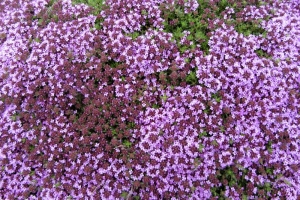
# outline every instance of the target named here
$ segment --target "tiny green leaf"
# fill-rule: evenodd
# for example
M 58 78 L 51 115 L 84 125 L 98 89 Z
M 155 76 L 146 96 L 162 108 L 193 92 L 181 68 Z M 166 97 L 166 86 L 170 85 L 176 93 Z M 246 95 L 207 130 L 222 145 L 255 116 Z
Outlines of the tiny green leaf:
M 204 131 L 198 135 L 199 138 L 207 136 L 209 134 L 205 131 Z
M 199 152 L 203 152 L 203 148 L 204 148 L 203 144 L 199 144 L 199 149 L 198 147 Z
M 121 197 L 125 199 L 126 197 L 127 199 L 128 193 L 129 192 L 124 191 L 121 193 Z
M 124 140 L 123 145 L 127 148 L 131 147 L 132 143 L 128 140 Z
M 213 140 L 212 143 L 215 147 L 216 146 L 218 145 L 218 142 L 215 140 Z
M 162 97 L 161 95 L 162 100 L 165 102 L 166 102 L 168 98 L 166 94 L 165 93 Z
M 58 182 L 53 186 L 56 188 L 60 186 L 62 185 L 60 184 L 62 183 Z

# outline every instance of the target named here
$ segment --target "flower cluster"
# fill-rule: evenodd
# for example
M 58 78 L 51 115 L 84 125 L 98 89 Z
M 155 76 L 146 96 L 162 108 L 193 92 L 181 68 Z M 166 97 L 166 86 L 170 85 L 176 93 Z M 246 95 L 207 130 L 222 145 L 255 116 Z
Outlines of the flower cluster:
M 300 195 L 300 143 L 300 54 L 300 22 L 299 5 L 296 0 L 243 1 L 231 0 L 106 0 L 102 6 L 98 0 L 88 1 L 97 8 L 69 0 L 2 0 L 0 7 L 0 199 L 220 199 L 297 199 Z

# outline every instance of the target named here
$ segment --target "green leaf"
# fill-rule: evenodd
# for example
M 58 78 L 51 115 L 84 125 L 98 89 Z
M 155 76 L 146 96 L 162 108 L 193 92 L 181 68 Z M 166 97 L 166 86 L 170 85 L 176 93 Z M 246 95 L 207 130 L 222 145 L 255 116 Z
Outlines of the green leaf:
M 187 36 L 187 38 L 189 41 L 193 41 L 194 39 L 194 38 L 191 34 Z
M 125 199 L 126 199 L 129 193 L 125 191 L 124 190 L 121 194 L 121 197 Z
M 211 112 L 209 105 L 208 107 L 207 105 L 206 110 L 205 108 L 203 112 L 207 114 L 210 114 Z
M 208 136 L 208 133 L 205 131 L 204 131 L 198 135 L 199 138 Z
M 32 170 L 29 175 L 32 176 L 36 173 L 34 172 L 36 171 Z
M 29 146 L 29 151 L 32 152 L 35 148 L 35 146 L 31 144 Z
M 42 42 L 41 41 L 40 38 L 35 38 L 34 40 L 38 43 Z
M 95 26 L 96 30 L 100 30 L 101 28 L 100 24 L 96 23 Z
M 135 127 L 135 123 L 133 122 L 129 122 L 128 124 L 128 128 L 131 129 L 133 129 Z
M 188 25 L 189 24 L 185 21 L 181 21 L 181 25 L 183 29 L 187 29 Z
M 194 193 L 194 192 L 196 189 L 197 188 L 193 186 L 190 188 L 192 193 Z
M 266 171 L 267 174 L 272 175 L 273 173 L 273 169 L 271 168 L 267 168 Z
M 141 33 L 137 32 L 133 32 L 127 35 L 133 39 L 135 39 L 141 35 L 143 35 Z
M 190 59 L 188 58 L 184 58 L 185 63 L 189 63 L 190 61 Z
M 10 116 L 10 117 L 12 121 L 16 121 L 19 115 L 19 113 L 16 113 Z
M 62 185 L 60 184 L 62 183 L 58 182 L 53 186 L 56 188 L 60 186 Z
M 191 71 L 186 77 L 186 82 L 191 85 L 196 85 L 198 83 L 198 79 L 196 75 L 196 71 Z
M 221 99 L 221 97 L 218 92 L 217 93 L 213 93 L 211 96 L 211 98 L 216 100 L 216 102 L 220 103 Z
M 162 107 L 157 104 L 154 104 L 153 103 L 152 108 L 156 109 L 160 109 L 158 108 Z
M 178 18 L 182 18 L 184 15 L 184 14 L 180 9 L 176 8 L 175 11 L 175 16 L 176 14 Z
M 198 147 L 199 152 L 203 152 L 204 146 L 203 144 L 199 144 L 199 149 Z
M 267 5 L 268 3 L 263 1 L 259 1 L 258 4 L 260 6 Z
M 271 185 L 271 184 L 267 182 L 268 183 L 265 183 L 264 187 L 267 192 L 270 192 L 272 190 Z
M 221 132 L 225 132 L 225 127 L 223 126 L 221 126 L 220 129 Z
M 273 61 L 277 64 L 279 64 L 280 60 L 279 58 Z
M 267 53 L 268 52 L 261 49 L 257 49 L 259 50 L 255 50 L 255 52 L 259 57 L 270 58 L 272 57 Z
M 116 136 L 117 134 L 117 133 L 116 129 L 112 128 L 111 131 L 113 136 Z
M 142 10 L 141 13 L 143 15 L 147 15 L 148 14 L 146 10 Z
M 165 102 L 166 102 L 168 98 L 166 94 L 165 93 L 162 97 L 161 95 L 162 100 Z
M 267 149 L 269 153 L 272 153 L 273 149 L 272 148 L 272 143 L 273 142 L 269 141 L 268 142 L 266 145 L 266 149 Z
M 242 34 L 246 36 L 249 36 L 251 34 L 256 35 L 260 35 L 266 33 L 266 30 L 262 28 L 257 24 L 255 24 L 252 22 L 244 22 L 237 24 L 235 27 L 235 28 L 237 31 L 237 32 Z
M 123 145 L 127 148 L 131 147 L 132 143 L 128 140 L 124 140 Z
M 199 40 L 200 39 L 207 39 L 207 36 L 201 31 L 197 31 L 195 34 L 195 38 Z
M 217 187 L 213 187 L 211 188 L 210 189 L 210 190 L 212 194 L 212 196 L 217 196 L 218 195 L 217 191 Z
M 216 146 L 218 145 L 218 142 L 215 140 L 213 140 L 212 143 L 215 147 Z

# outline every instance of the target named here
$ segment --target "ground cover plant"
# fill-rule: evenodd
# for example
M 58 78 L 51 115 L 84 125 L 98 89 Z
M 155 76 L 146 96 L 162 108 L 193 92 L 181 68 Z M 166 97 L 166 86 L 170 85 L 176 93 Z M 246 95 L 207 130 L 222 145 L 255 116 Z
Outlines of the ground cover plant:
M 297 0 L 240 1 L 236 0 L 72 0 L 2 0 L 0 7 L 0 199 L 296 199 L 300 196 L 300 53 L 300 6 Z

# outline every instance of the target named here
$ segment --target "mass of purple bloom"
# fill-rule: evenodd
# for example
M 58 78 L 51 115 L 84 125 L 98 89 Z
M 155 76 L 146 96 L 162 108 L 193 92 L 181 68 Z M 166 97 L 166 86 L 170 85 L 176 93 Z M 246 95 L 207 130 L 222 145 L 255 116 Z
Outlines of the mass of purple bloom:
M 150 199 L 196 199 L 282 199 L 297 200 L 300 196 L 300 3 L 296 0 L 274 0 L 262 1 L 251 0 L 245 5 L 235 0 L 228 0 L 237 10 L 227 7 L 216 17 L 214 13 L 222 0 L 106 0 L 99 14 L 94 15 L 92 8 L 84 4 L 75 4 L 68 0 L 0 0 L 0 199 Z M 166 21 L 173 11 L 178 13 L 182 10 L 182 16 L 196 16 L 202 5 L 203 1 L 207 7 L 202 23 L 207 23 L 207 52 L 203 50 L 204 39 L 195 43 L 188 38 L 194 37 L 189 29 L 184 31 L 180 41 L 175 41 L 173 35 L 166 27 Z M 244 34 L 237 31 L 231 21 L 258 23 L 264 34 Z M 174 20 L 167 23 L 174 25 L 181 22 Z

